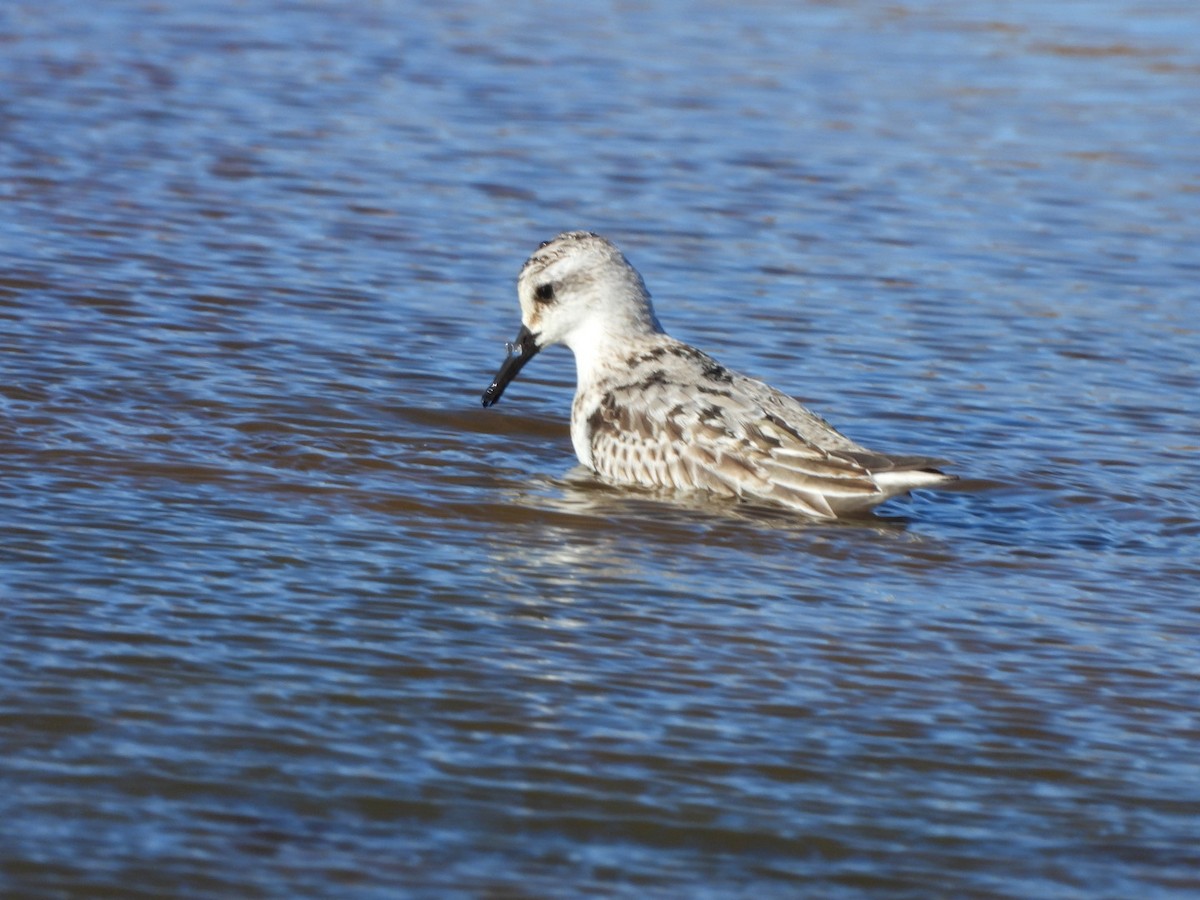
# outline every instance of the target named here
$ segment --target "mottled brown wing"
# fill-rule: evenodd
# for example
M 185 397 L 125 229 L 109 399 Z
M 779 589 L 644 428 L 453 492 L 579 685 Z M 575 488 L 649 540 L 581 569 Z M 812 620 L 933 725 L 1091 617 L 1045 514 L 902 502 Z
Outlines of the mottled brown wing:
M 687 489 L 704 489 L 720 495 L 768 499 L 817 517 L 836 517 L 838 507 L 870 505 L 871 498 L 880 493 L 858 461 L 816 447 L 779 418 L 732 396 L 709 394 L 700 402 L 688 395 L 687 385 L 661 385 L 653 404 L 637 386 L 609 391 L 589 422 L 593 466 L 601 476 L 617 482 Z

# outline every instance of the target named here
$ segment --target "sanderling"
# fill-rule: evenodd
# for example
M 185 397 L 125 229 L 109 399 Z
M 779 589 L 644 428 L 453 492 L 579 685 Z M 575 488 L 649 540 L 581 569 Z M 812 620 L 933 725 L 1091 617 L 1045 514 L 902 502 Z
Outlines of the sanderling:
M 561 342 L 575 353 L 578 386 L 571 414 L 571 438 L 579 461 L 610 482 L 651 487 L 698 490 L 777 503 L 812 517 L 827 518 L 863 511 L 911 489 L 935 487 L 957 479 L 938 470 L 933 458 L 880 454 L 851 441 L 794 399 L 765 384 L 725 368 L 703 352 L 668 336 L 660 326 L 641 276 L 613 243 L 594 233 L 574 231 L 544 242 L 524 265 L 517 280 L 523 327 L 483 397 L 484 407 L 493 405 L 527 362 L 544 347 Z

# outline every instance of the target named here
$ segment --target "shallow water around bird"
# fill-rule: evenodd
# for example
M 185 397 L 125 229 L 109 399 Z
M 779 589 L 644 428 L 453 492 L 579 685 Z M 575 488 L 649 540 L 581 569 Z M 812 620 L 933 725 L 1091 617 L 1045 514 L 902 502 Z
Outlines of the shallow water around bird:
M 13 1 L 0 14 L 0 894 L 16 897 L 1185 897 L 1200 891 L 1200 318 L 1200 16 L 1193 3 L 930 3 L 358 4 Z M 731 366 L 791 392 L 870 448 L 943 457 L 963 479 L 955 489 L 888 503 L 870 520 L 818 525 L 771 508 L 610 488 L 576 467 L 567 430 L 574 371 L 568 351 L 546 350 L 488 411 L 479 399 L 519 326 L 513 278 L 538 242 L 571 227 L 612 237 L 646 278 L 665 328 Z

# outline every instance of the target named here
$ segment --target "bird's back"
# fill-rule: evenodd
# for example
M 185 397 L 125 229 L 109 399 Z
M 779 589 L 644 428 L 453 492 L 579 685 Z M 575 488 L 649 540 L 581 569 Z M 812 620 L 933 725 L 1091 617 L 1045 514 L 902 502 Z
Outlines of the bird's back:
M 933 487 L 956 479 L 937 470 L 935 459 L 880 454 L 855 443 L 792 398 L 762 382 L 724 368 L 705 353 L 662 334 L 654 334 L 630 348 L 627 356 L 579 387 L 572 415 L 572 436 L 580 460 L 611 481 L 655 487 L 707 490 L 721 495 L 760 498 L 819 517 L 830 518 L 867 509 L 916 487 Z

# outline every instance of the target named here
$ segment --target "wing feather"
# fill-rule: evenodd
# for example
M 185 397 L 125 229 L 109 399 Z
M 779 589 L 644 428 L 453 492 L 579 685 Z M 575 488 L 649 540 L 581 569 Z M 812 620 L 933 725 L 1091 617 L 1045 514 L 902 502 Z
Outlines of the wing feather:
M 683 489 L 704 489 L 723 496 L 757 497 L 777 502 L 815 517 L 832 518 L 843 512 L 865 509 L 909 488 L 951 480 L 935 469 L 936 459 L 879 454 L 853 442 L 792 398 L 760 382 L 724 369 L 699 351 L 679 344 L 669 368 L 624 373 L 621 384 L 611 379 L 580 398 L 592 466 L 602 477 L 619 482 Z M 669 353 L 665 351 L 646 355 L 656 361 Z

